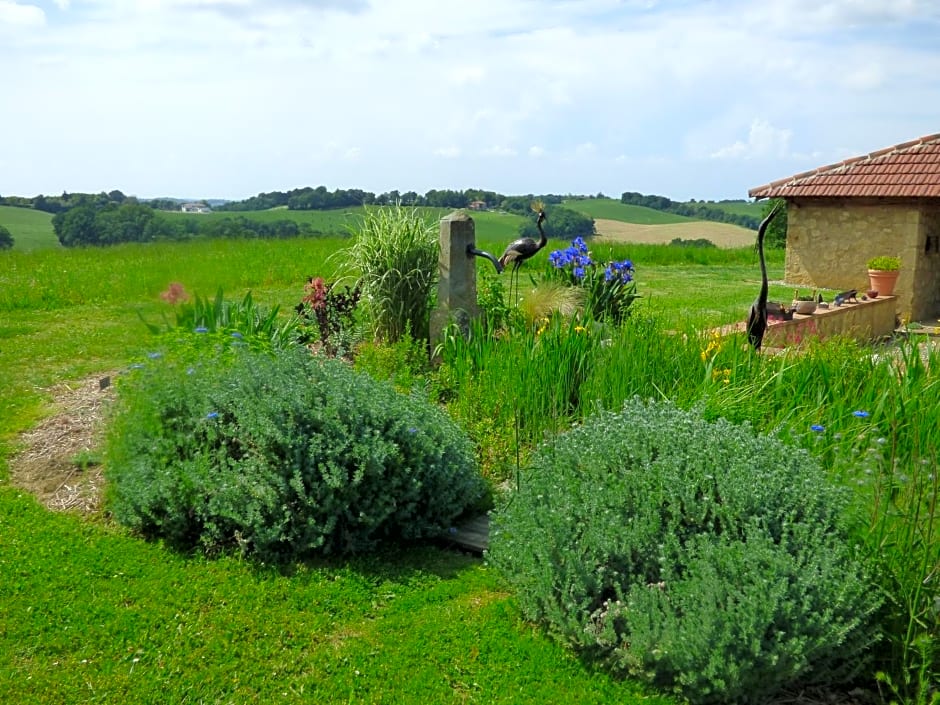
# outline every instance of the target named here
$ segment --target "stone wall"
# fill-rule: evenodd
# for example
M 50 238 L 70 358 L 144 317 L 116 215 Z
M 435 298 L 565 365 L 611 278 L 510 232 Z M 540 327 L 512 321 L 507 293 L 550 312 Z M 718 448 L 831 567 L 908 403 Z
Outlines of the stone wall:
M 792 321 L 771 321 L 764 337 L 764 347 L 784 347 L 800 344 L 811 339 L 823 339 L 838 335 L 851 337 L 862 342 L 878 339 L 892 334 L 895 329 L 895 297 L 878 298 L 866 301 L 859 299 L 858 303 L 846 303 L 839 307 L 833 307 L 826 309 L 817 309 L 816 313 L 808 315 L 795 314 Z
M 936 206 L 925 205 L 922 209 L 921 225 L 918 235 L 918 249 L 921 254 L 917 261 L 912 285 L 913 301 L 911 312 L 911 320 L 922 320 L 936 317 L 940 311 L 940 205 Z
M 785 277 L 787 283 L 844 290 L 854 288 L 862 292 L 868 290 L 867 260 L 877 255 L 892 255 L 901 257 L 902 268 L 895 292 L 896 305 L 900 314 L 909 316 L 913 313 L 914 281 L 923 248 L 922 205 L 915 201 L 880 202 L 857 199 L 798 199 L 788 204 L 788 226 Z

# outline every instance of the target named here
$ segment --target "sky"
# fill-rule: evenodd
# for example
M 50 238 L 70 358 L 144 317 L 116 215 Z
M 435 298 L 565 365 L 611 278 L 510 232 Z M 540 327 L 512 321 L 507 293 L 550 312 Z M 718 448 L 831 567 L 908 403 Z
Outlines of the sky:
M 940 131 L 940 3 L 936 0 L 107 0 L 0 0 L 0 196 L 120 190 L 129 196 L 241 199 L 263 192 L 315 186 L 373 191 L 483 188 L 505 194 L 657 194 L 680 200 L 746 199 L 748 188 Z

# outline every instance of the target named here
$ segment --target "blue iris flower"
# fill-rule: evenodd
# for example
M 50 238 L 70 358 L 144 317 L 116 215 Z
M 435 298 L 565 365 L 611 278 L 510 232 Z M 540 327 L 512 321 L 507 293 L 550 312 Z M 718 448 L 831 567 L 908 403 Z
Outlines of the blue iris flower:
M 575 266 L 572 272 L 576 278 L 581 279 L 585 276 L 585 271 L 584 267 L 580 266 Z
M 194 329 L 196 333 L 206 333 L 208 332 L 208 328 L 204 326 L 199 326 Z
M 870 416 L 870 413 L 866 411 L 862 410 L 857 410 L 853 412 L 853 416 L 860 418 L 866 418 Z
M 206 419 L 214 419 L 218 417 L 219 413 L 215 411 L 211 411 L 213 412 L 209 412 L 206 416 Z
M 825 427 L 821 425 L 817 424 L 814 424 L 810 427 L 813 431 L 822 433 L 825 429 Z

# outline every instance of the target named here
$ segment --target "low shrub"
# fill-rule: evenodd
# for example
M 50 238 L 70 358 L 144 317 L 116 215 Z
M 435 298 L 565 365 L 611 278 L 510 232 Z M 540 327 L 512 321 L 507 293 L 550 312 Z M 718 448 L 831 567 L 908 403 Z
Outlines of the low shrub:
M 708 422 L 697 412 L 685 412 L 670 404 L 632 400 L 619 413 L 601 412 L 539 449 L 523 474 L 519 490 L 494 516 L 488 558 L 516 589 L 524 616 L 542 623 L 560 640 L 617 672 L 678 693 L 694 703 L 761 702 L 787 686 L 848 683 L 868 666 L 877 631 L 870 625 L 880 600 L 848 539 L 841 519 L 848 497 L 831 483 L 808 453 L 726 421 Z
M 209 553 L 235 548 L 266 561 L 316 554 L 350 553 L 369 549 L 380 539 L 416 539 L 445 533 L 454 518 L 483 495 L 484 485 L 476 470 L 470 441 L 442 411 L 419 398 L 406 396 L 339 361 L 315 357 L 297 349 L 263 353 L 244 346 L 202 356 L 168 353 L 151 359 L 120 381 L 118 404 L 107 435 L 106 456 L 110 508 L 117 520 L 149 537 L 161 537 L 178 548 L 201 547 Z

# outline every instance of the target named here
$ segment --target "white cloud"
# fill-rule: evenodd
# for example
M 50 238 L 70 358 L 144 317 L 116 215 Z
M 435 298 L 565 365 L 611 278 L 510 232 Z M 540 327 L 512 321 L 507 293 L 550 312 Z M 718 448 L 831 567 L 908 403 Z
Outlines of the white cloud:
M 717 159 L 748 159 L 770 157 L 786 157 L 789 153 L 789 145 L 791 137 L 791 129 L 778 129 L 765 120 L 753 120 L 749 130 L 747 141 L 737 141 L 712 153 L 710 156 Z
M 0 0 L 0 28 L 4 25 L 19 26 L 41 26 L 45 24 L 46 18 L 45 12 L 40 7 L 33 5 L 14 2 L 10 0 Z
M 536 158 L 540 158 L 546 156 L 546 150 L 540 146 L 534 145 L 529 148 L 527 153 L 529 157 Z
M 446 159 L 456 159 L 460 157 L 463 151 L 457 146 L 449 146 L 436 149 L 434 152 L 435 155 Z
M 489 157 L 513 157 L 517 155 L 517 150 L 511 147 L 500 145 L 493 145 L 482 150 L 482 155 Z

